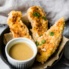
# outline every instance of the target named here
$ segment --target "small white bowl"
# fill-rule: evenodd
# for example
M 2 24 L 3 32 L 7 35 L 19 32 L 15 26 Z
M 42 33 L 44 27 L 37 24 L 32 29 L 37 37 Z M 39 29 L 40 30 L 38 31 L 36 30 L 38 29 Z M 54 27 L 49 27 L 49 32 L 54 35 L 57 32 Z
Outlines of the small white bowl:
M 37 48 L 35 44 L 32 40 L 25 38 L 15 38 L 11 40 L 6 44 L 5 51 L 7 59 L 11 65 L 15 66 L 17 68 L 21 68 L 25 69 L 30 67 L 30 65 L 31 67 L 34 62 L 35 58 L 37 54 Z M 24 42 L 28 44 L 29 44 L 29 45 L 32 49 L 34 54 L 33 55 L 30 59 L 24 60 L 16 60 L 9 56 L 9 51 L 12 46 L 16 43 L 18 43 L 19 42 Z

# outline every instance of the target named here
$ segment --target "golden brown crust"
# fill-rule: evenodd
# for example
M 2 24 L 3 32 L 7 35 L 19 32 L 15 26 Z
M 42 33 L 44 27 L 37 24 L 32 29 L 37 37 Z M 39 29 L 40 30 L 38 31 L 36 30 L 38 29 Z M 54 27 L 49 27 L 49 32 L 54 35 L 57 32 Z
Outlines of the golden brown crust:
M 41 18 L 46 16 L 44 12 L 41 8 L 37 6 L 34 6 L 29 8 L 27 13 L 29 21 L 31 22 L 32 28 L 31 30 L 32 32 L 33 37 L 36 42 L 36 39 L 39 45 L 38 48 L 37 61 L 43 63 L 47 61 L 50 56 L 54 53 L 59 45 L 60 42 L 62 37 L 62 33 L 64 28 L 64 21 L 65 23 L 64 18 L 59 19 L 47 32 L 48 26 L 48 20 L 42 19 L 44 18 Z M 21 12 L 17 11 L 14 11 L 10 12 L 10 13 L 7 21 L 11 32 L 12 32 L 13 36 L 13 37 L 17 38 L 18 37 L 24 37 L 32 39 L 31 38 L 31 37 L 29 33 L 29 31 L 25 24 L 23 23 L 21 19 L 22 17 L 22 16 Z M 36 14 L 39 16 L 35 16 L 31 15 L 35 12 L 39 13 L 40 14 Z
M 46 19 L 46 15 L 42 8 L 38 6 L 33 6 L 29 8 L 27 12 L 28 18 L 31 23 L 32 27 L 32 29 L 31 29 L 34 40 L 36 41 L 38 37 L 41 37 L 39 36 L 43 35 L 43 33 L 47 31 L 48 27 L 48 20 Z
M 28 29 L 24 23 L 23 23 L 21 19 L 22 17 L 22 13 L 19 11 L 11 11 L 9 14 L 9 16 L 7 22 L 9 26 L 10 30 L 12 33 L 14 38 L 20 37 L 24 37 L 31 38 L 30 34 L 29 33 Z
M 38 52 L 37 57 L 37 61 L 43 63 L 47 61 L 49 57 L 53 54 L 59 45 L 60 42 L 62 37 L 62 33 L 64 28 L 64 22 L 65 24 L 64 18 L 62 18 L 58 20 L 48 31 L 43 34 L 43 36 L 39 37 L 37 41 L 40 43 L 38 44 L 41 44 L 41 45 L 38 46 Z M 43 44 L 42 45 L 41 43 L 43 39 L 44 41 L 45 39 L 45 43 Z

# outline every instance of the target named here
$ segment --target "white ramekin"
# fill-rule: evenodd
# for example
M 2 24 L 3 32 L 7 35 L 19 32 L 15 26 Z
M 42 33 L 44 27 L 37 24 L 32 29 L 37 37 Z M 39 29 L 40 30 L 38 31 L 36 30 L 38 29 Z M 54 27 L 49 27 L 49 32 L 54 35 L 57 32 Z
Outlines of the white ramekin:
M 30 67 L 30 65 L 31 67 L 33 63 L 37 54 L 37 48 L 35 44 L 32 40 L 25 38 L 15 38 L 11 40 L 6 44 L 5 51 L 7 59 L 11 65 L 15 66 L 17 68 L 21 68 L 25 69 Z M 32 57 L 30 59 L 26 60 L 16 60 L 9 56 L 9 53 L 8 53 L 11 47 L 16 43 L 18 43 L 19 42 L 24 42 L 28 44 L 29 44 L 29 45 L 32 49 L 34 53 Z

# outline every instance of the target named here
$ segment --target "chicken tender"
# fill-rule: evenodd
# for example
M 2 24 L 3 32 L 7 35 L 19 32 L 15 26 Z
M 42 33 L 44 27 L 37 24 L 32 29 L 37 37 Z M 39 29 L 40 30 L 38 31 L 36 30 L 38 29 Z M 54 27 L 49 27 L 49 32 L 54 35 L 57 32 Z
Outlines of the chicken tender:
M 57 21 L 56 22 L 48 31 L 43 34 L 43 36 L 39 37 L 37 41 L 36 42 L 37 46 L 38 44 L 38 51 L 37 58 L 36 58 L 38 62 L 39 62 L 43 63 L 47 61 L 50 56 L 54 53 L 59 45 L 59 44 L 61 40 L 64 27 L 65 22 L 64 19 L 65 18 L 62 18 Z
M 31 23 L 32 29 L 31 28 L 33 39 L 36 41 L 41 35 L 42 37 L 43 33 L 47 31 L 48 27 L 48 21 L 46 17 L 46 15 L 42 8 L 38 6 L 33 6 L 29 8 L 27 12 L 27 14 L 28 18 Z
M 22 17 L 22 13 L 19 11 L 11 11 L 9 14 L 9 16 L 7 22 L 9 26 L 10 30 L 12 33 L 14 38 L 20 37 L 24 37 L 32 39 L 31 38 L 31 37 L 29 33 L 29 31 L 25 24 L 23 23 L 21 19 Z

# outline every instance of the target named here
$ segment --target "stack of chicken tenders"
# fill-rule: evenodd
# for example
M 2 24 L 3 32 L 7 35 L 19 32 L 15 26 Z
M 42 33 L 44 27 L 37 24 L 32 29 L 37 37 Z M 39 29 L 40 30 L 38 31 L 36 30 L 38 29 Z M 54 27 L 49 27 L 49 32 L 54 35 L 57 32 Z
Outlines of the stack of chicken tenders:
M 9 14 L 7 21 L 7 23 L 10 29 L 11 34 L 12 32 L 13 38 L 23 37 L 28 38 L 34 41 L 35 42 L 38 49 L 38 54 L 37 52 L 36 60 L 41 63 L 42 63 L 46 62 L 49 58 L 57 49 L 62 38 L 63 34 L 64 27 L 65 21 L 63 17 L 59 19 L 59 20 L 55 22 L 55 24 L 48 29 L 48 23 L 49 25 L 48 21 L 47 16 L 43 9 L 39 6 L 34 6 L 30 7 L 27 11 L 27 17 L 30 23 L 31 27 L 31 28 L 30 30 L 27 26 L 22 20 L 23 15 L 22 14 L 20 11 L 11 11 Z M 31 31 L 31 34 L 28 32 Z

